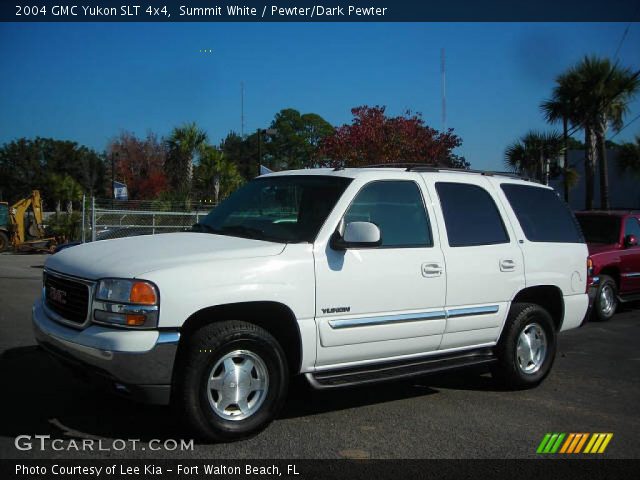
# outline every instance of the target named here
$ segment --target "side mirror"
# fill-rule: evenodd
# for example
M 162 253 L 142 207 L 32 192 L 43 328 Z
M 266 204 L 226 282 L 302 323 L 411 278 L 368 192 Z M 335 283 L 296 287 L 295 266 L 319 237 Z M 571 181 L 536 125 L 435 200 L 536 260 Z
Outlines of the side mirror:
M 345 250 L 349 248 L 369 248 L 376 247 L 381 245 L 381 232 L 377 225 L 369 222 L 350 222 L 344 226 L 344 232 L 341 236 L 339 228 L 334 234 L 331 241 L 331 247 L 335 250 Z
M 631 234 L 625 236 L 624 243 L 626 248 L 634 247 L 638 245 L 638 241 L 636 236 Z

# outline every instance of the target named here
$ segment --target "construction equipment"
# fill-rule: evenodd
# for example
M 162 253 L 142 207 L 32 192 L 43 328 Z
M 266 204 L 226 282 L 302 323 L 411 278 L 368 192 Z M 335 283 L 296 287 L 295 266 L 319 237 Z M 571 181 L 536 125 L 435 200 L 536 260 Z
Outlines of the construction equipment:
M 16 251 L 53 251 L 57 243 L 55 237 L 46 237 L 43 225 L 43 216 L 42 199 L 38 190 L 33 190 L 30 196 L 20 200 L 10 206 L 5 202 L 0 202 L 0 251 L 6 250 L 11 242 Z

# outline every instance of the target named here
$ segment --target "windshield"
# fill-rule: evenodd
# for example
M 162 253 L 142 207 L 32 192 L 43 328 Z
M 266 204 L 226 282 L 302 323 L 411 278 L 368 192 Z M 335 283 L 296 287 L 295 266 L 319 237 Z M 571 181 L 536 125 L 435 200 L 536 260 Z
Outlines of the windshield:
M 620 226 L 620 218 L 615 216 L 603 215 L 576 215 L 579 222 L 587 243 L 613 244 L 619 242 Z
M 198 224 L 193 227 L 195 231 L 234 236 L 286 243 L 313 242 L 325 220 L 352 179 L 340 177 L 313 175 L 289 175 L 258 178 L 246 184 L 215 208 Z

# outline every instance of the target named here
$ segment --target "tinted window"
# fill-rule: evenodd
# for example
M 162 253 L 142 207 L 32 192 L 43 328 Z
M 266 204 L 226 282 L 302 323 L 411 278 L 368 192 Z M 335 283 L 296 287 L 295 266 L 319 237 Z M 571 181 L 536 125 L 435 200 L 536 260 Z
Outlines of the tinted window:
M 630 216 L 625 222 L 625 234 L 624 232 L 625 237 L 628 235 L 634 235 L 640 242 L 640 225 L 636 219 Z
M 256 179 L 244 185 L 210 212 L 193 230 L 202 232 L 259 239 L 280 242 L 313 242 L 319 230 L 352 179 L 315 175 L 287 175 L 285 176 L 267 176 Z
M 527 239 L 533 242 L 584 243 L 580 229 L 574 217 L 566 203 L 561 200 L 553 190 L 544 188 L 513 184 L 502 184 L 501 187 L 512 207 Z
M 581 227 L 584 237 L 588 243 L 613 244 L 619 242 L 620 222 L 620 217 L 610 215 L 588 214 L 578 214 L 577 219 Z
M 368 184 L 358 193 L 345 215 L 345 223 L 361 221 L 374 223 L 381 229 L 382 247 L 419 247 L 432 246 L 432 241 L 430 229 L 421 194 L 416 184 L 411 181 L 377 181 Z
M 510 241 L 500 214 L 494 201 L 487 191 L 478 186 L 466 184 L 437 182 L 436 187 L 442 208 L 450 246 L 455 247 L 506 243 Z

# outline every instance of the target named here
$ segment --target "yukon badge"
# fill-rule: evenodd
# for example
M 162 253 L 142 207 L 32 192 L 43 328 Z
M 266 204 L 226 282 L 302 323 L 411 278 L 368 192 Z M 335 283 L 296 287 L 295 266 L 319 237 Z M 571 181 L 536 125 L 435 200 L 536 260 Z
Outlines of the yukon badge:
M 344 313 L 346 313 L 350 312 L 350 306 L 345 306 L 347 307 L 341 307 L 323 308 L 321 309 L 323 314 Z

